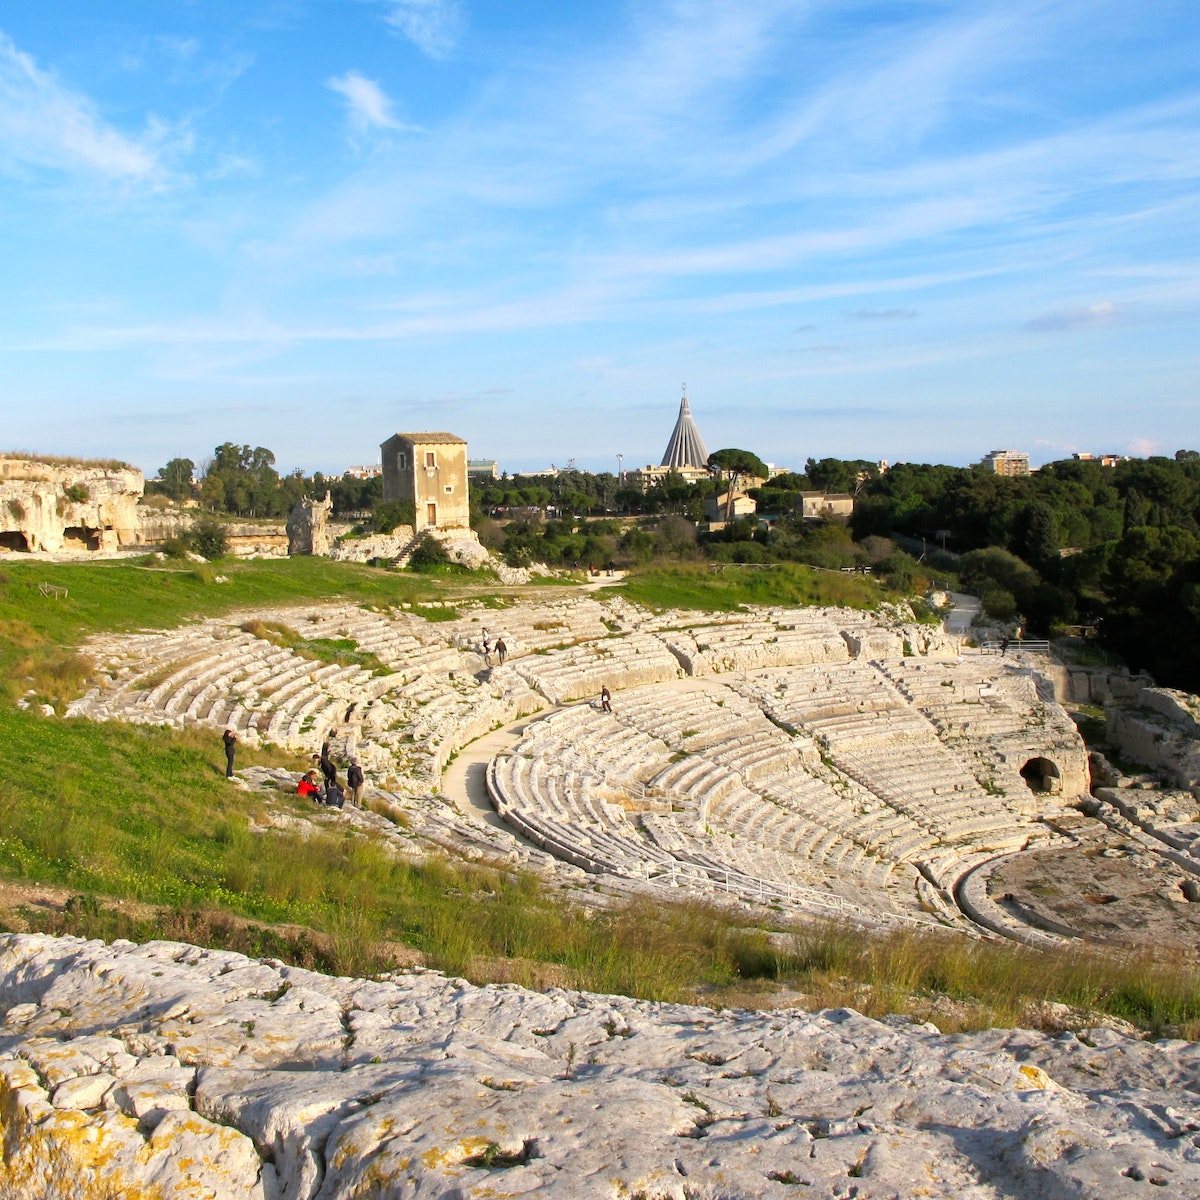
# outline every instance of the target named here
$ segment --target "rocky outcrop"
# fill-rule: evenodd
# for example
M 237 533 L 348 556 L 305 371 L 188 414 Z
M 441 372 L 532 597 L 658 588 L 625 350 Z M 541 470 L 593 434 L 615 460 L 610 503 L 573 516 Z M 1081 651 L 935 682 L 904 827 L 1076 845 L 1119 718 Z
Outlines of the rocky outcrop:
M 411 545 L 415 537 L 412 526 L 402 525 L 389 534 L 375 534 L 362 537 L 340 537 L 330 550 L 330 557 L 335 561 L 366 563 L 376 559 L 392 561 L 401 556 Z
M 82 552 L 111 551 L 140 542 L 138 502 L 144 490 L 144 476 L 135 468 L 115 463 L 103 465 L 46 461 L 30 458 L 0 457 L 0 551 Z
M 288 555 L 329 555 L 333 546 L 333 539 L 328 528 L 329 517 L 333 507 L 330 493 L 327 491 L 322 501 L 303 496 L 292 509 L 287 521 Z
M 1200 697 L 1171 689 L 1147 687 L 1138 690 L 1134 699 L 1119 703 L 1111 703 L 1106 710 L 1106 738 L 1120 754 L 1152 769 L 1176 787 L 1200 792 Z
M 534 1194 L 576 1198 L 903 1197 L 1050 1200 L 1200 1192 L 1200 1046 L 1181 1042 L 1146 1043 L 1106 1029 L 1057 1036 L 1018 1030 L 943 1037 L 933 1026 L 872 1021 L 852 1011 L 723 1012 L 557 990 L 539 994 L 511 986 L 477 987 L 425 971 L 376 982 L 339 978 L 174 943 L 130 944 L 9 935 L 0 940 L 0 990 L 6 1014 L 0 1033 L 0 1199 L 84 1200 L 104 1196 L 179 1196 L 265 1200 L 339 1200 L 352 1197 L 489 1197 Z

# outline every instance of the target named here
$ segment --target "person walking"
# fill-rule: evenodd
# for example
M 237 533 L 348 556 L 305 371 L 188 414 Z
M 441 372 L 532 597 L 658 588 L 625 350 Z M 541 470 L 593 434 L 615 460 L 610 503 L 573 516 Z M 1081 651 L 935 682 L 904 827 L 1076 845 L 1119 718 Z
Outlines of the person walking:
M 347 773 L 347 785 L 350 790 L 350 799 L 352 807 L 361 808 L 365 782 L 364 773 L 357 758 L 352 758 Z
M 483 627 L 482 632 L 482 655 L 486 666 L 490 668 L 491 664 L 491 651 L 490 636 L 487 627 Z
M 226 778 L 232 778 L 234 774 L 234 763 L 237 744 L 238 740 L 236 734 L 232 728 L 226 728 L 222 738 L 226 759 Z
M 611 705 L 611 695 L 607 686 L 602 686 L 600 697 L 602 711 L 611 714 L 612 710 Z
M 502 637 L 497 639 L 495 648 L 499 663 L 503 667 L 507 654 L 507 647 Z

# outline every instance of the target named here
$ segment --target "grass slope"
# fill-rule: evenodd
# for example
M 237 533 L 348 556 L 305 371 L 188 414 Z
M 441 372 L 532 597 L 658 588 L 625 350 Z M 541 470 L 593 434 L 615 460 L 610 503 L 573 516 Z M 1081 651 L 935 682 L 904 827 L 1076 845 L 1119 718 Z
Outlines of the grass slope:
M 671 567 L 660 567 L 636 570 L 624 583 L 623 590 L 630 600 L 654 609 L 683 608 L 704 611 L 735 611 L 746 606 L 831 606 L 872 609 L 889 597 L 872 578 L 816 570 L 800 564 L 783 563 L 766 566 L 744 566 L 725 564 L 715 570 L 705 563 L 687 563 Z

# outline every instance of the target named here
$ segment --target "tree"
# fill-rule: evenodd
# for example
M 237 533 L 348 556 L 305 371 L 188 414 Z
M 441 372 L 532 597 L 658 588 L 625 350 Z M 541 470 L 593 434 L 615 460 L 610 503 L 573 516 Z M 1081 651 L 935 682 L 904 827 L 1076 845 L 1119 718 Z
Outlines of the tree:
M 756 477 L 765 480 L 769 477 L 769 468 L 752 452 L 736 448 L 727 448 L 715 452 L 709 456 L 707 464 L 710 470 L 723 472 L 727 485 L 727 496 L 725 520 L 732 520 L 735 491 L 741 486 L 741 479 L 749 477 Z
M 734 448 L 726 448 L 710 454 L 707 465 L 711 470 L 723 472 L 729 481 L 739 476 L 754 476 L 765 480 L 769 475 L 769 469 L 759 457 L 750 451 Z
M 158 491 L 176 501 L 181 501 L 189 498 L 193 495 L 195 465 L 192 460 L 185 458 L 174 458 L 158 470 L 156 485 Z

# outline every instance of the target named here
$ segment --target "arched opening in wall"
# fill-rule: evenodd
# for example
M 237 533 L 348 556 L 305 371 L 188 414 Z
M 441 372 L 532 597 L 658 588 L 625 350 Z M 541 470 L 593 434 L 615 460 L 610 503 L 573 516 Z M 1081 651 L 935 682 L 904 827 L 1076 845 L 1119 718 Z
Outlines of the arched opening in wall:
M 1019 772 L 1034 793 L 1053 795 L 1060 794 L 1062 789 L 1061 773 L 1055 762 L 1043 757 L 1035 757 L 1026 762 Z
M 17 530 L 9 532 L 0 532 L 0 551 L 10 551 L 29 552 L 29 546 L 25 535 Z
M 83 527 L 69 527 L 64 530 L 64 549 L 70 551 L 95 551 L 101 549 L 101 541 L 100 532 Z

